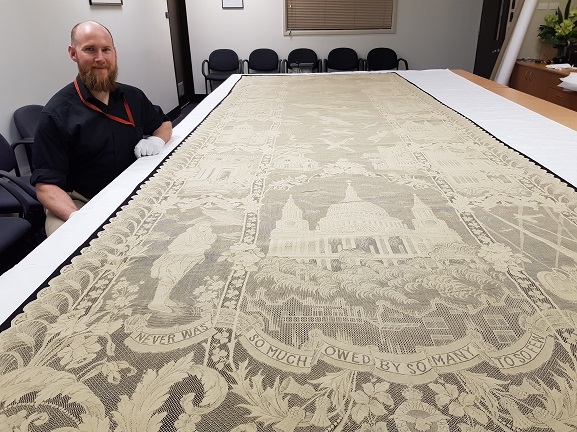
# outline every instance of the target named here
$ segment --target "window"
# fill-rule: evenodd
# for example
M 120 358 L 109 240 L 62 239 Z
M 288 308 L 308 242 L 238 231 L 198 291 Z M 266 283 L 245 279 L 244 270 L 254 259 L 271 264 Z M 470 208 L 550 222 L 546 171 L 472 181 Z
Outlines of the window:
M 437 335 L 433 334 L 430 336 L 435 346 L 443 346 L 451 343 L 454 342 L 454 336 L 450 335 Z
M 507 344 L 507 345 L 515 343 L 518 339 L 515 333 L 511 330 L 494 330 L 494 333 L 499 343 L 503 344 Z
M 430 330 L 435 329 L 448 329 L 448 325 L 446 323 L 444 318 L 440 317 L 425 317 L 424 319 L 423 317 L 423 322 L 426 328 Z
M 484 316 L 485 320 L 491 328 L 495 329 L 496 328 L 505 328 L 510 327 L 508 323 L 502 315 L 496 314 L 485 314 Z
M 394 27 L 396 4 L 396 0 L 284 0 L 285 24 L 285 35 L 323 33 L 394 33 Z

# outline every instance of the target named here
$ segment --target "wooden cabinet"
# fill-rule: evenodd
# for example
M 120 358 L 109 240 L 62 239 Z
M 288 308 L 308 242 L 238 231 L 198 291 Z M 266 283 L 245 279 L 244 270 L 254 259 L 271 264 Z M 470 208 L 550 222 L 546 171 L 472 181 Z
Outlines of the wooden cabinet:
M 560 79 L 566 77 L 572 72 L 577 72 L 577 69 L 571 69 L 557 70 L 546 68 L 545 65 L 532 62 L 524 62 L 518 61 L 515 65 L 509 83 L 510 87 L 567 108 L 577 111 L 577 92 L 567 91 L 557 86 L 561 83 Z

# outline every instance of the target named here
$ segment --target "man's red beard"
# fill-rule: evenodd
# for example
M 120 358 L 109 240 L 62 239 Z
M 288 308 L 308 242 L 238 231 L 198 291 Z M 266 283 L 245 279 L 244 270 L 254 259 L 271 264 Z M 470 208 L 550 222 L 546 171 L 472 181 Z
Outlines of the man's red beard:
M 80 77 L 89 90 L 99 92 L 110 92 L 115 90 L 117 86 L 116 81 L 118 73 L 118 66 L 115 65 L 107 69 L 108 73 L 105 77 L 101 77 L 94 73 L 96 71 L 91 67 L 78 67 Z

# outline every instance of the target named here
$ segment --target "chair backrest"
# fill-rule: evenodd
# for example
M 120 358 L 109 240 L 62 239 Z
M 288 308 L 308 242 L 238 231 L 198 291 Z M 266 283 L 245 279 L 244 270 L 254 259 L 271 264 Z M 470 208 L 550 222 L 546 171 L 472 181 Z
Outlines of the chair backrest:
M 311 49 L 307 48 L 298 48 L 293 50 L 288 54 L 287 61 L 287 68 L 292 70 L 293 66 L 291 65 L 306 64 L 313 64 L 312 69 L 313 71 L 318 69 L 318 57 L 315 51 Z
M 367 69 L 375 71 L 376 70 L 385 70 L 398 69 L 398 59 L 397 55 L 395 51 L 389 48 L 373 48 L 367 55 Z
M 237 54 L 234 50 L 228 49 L 216 49 L 209 55 L 208 64 L 209 69 L 213 71 L 227 72 L 232 71 L 239 71 L 239 58 Z
M 359 59 L 357 54 L 355 50 L 351 48 L 342 47 L 340 48 L 336 48 L 330 51 L 327 58 L 327 69 L 330 69 L 342 71 L 350 71 L 355 70 L 359 68 Z
M 8 141 L 0 134 L 0 170 L 8 172 L 15 170 L 16 174 L 19 175 L 19 169 L 14 151 Z
M 19 133 L 22 138 L 34 138 L 35 133 L 41 112 L 44 107 L 43 105 L 25 105 L 16 110 L 13 115 L 13 119 L 16 127 Z
M 260 48 L 252 51 L 249 56 L 248 63 L 248 72 L 250 73 L 251 70 L 259 72 L 279 72 L 279 59 L 278 55 L 274 50 L 267 48 Z

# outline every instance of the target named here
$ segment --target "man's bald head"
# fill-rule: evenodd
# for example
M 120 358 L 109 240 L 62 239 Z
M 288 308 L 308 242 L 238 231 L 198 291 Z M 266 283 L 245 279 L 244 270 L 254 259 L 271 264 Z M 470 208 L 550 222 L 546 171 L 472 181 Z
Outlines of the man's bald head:
M 76 36 L 77 32 L 89 32 L 94 30 L 94 27 L 99 27 L 105 30 L 110 36 L 113 42 L 112 35 L 108 28 L 101 24 L 97 22 L 93 21 L 85 21 L 77 24 L 72 28 L 71 33 L 71 45 L 75 45 L 76 41 Z

